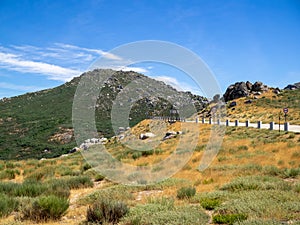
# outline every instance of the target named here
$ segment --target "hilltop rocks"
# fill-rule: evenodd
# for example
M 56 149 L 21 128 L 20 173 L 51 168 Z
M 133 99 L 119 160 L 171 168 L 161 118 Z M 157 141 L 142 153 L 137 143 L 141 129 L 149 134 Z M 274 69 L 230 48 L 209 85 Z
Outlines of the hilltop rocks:
M 268 89 L 267 85 L 265 85 L 261 82 L 255 82 L 252 86 L 251 92 L 252 91 L 253 92 L 264 92 L 268 91 Z
M 227 89 L 224 95 L 224 98 L 225 102 L 235 99 L 237 99 L 243 97 L 247 97 L 249 95 L 250 91 L 247 86 L 245 82 L 238 82 L 233 85 L 230 85 Z M 249 83 L 248 86 L 250 85 Z
M 234 84 L 229 86 L 226 91 L 223 97 L 224 97 L 225 102 L 243 97 L 246 97 L 250 95 L 251 94 L 258 95 L 269 90 L 268 86 L 263 84 L 263 83 L 258 81 L 253 84 L 251 82 L 247 81 L 246 83 L 244 82 L 238 82 Z
M 299 83 L 291 84 L 287 85 L 284 89 L 285 90 L 293 90 L 300 89 L 300 82 L 297 82 Z

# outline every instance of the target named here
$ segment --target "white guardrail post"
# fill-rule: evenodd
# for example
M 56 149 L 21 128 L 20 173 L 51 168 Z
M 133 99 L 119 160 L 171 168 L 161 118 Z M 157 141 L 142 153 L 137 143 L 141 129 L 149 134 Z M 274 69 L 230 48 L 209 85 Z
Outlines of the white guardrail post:
M 286 122 L 284 124 L 284 131 L 288 131 L 289 129 L 288 130 L 289 126 L 289 124 L 290 123 Z
M 258 121 L 257 124 L 257 128 L 260 129 L 261 129 L 262 125 L 261 127 L 262 123 L 262 121 Z
M 273 130 L 274 130 L 274 122 L 270 122 L 270 128 L 268 129 Z

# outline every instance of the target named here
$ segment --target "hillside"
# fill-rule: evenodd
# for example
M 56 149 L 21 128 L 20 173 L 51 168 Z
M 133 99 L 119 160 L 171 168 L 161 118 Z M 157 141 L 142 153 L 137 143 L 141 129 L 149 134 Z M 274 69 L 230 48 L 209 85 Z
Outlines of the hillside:
M 203 108 L 206 100 L 205 98 L 188 93 L 179 92 L 163 83 L 149 78 L 139 73 L 108 70 L 95 70 L 83 74 L 69 82 L 55 88 L 27 94 L 11 98 L 5 98 L 0 101 L 0 159 L 46 158 L 55 157 L 67 152 L 71 149 L 76 146 L 72 126 L 72 107 L 75 91 L 82 77 L 90 77 L 89 82 L 95 82 L 103 75 L 109 75 L 110 78 L 106 81 L 104 87 L 98 87 L 99 96 L 95 96 L 97 100 L 95 113 L 96 117 L 96 124 L 99 136 L 112 137 L 114 134 L 110 120 L 110 113 L 113 102 L 119 92 L 123 91 L 126 85 L 135 81 L 143 80 L 164 90 L 170 90 L 179 94 L 177 96 L 190 96 L 194 101 L 195 107 L 199 110 Z M 171 107 L 170 103 L 163 98 L 155 97 L 144 97 L 135 102 L 131 109 L 129 117 L 131 117 L 130 126 L 132 126 L 151 115 L 167 115 Z
M 20 160 L 0 161 L 0 194 L 8 196 L 18 202 L 18 206 L 7 206 L 6 214 L 0 220 L 0 224 L 32 224 L 36 220 L 48 225 L 69 224 L 87 224 L 87 210 L 94 204 L 108 199 L 110 202 L 117 201 L 127 205 L 129 211 L 118 224 L 153 224 L 180 224 L 188 225 L 197 224 L 239 224 L 244 220 L 244 224 L 299 224 L 300 178 L 300 157 L 299 153 L 300 141 L 300 134 L 288 133 L 240 127 L 227 127 L 223 143 L 219 153 L 207 170 L 201 172 L 197 170 L 211 131 L 211 126 L 207 124 L 199 124 L 191 123 L 183 136 L 194 135 L 195 131 L 200 130 L 197 146 L 192 156 L 186 165 L 170 178 L 152 185 L 138 186 L 126 186 L 112 182 L 98 174 L 91 167 L 82 157 L 80 152 L 54 159 L 38 160 Z M 164 169 L 154 166 L 173 152 L 181 137 L 178 136 L 161 142 L 154 151 L 149 151 L 145 154 L 139 154 L 125 147 L 119 142 L 110 142 L 106 146 L 117 159 L 129 164 L 140 166 L 154 165 L 153 172 Z M 46 221 L 42 221 L 27 212 L 33 209 L 35 202 L 50 194 L 70 199 L 70 206 L 60 219 Z M 137 135 L 148 131 L 151 120 L 146 120 L 133 127 L 133 133 Z M 166 130 L 178 131 L 183 129 L 184 124 L 178 122 L 173 124 L 166 124 Z M 195 189 L 195 193 L 188 197 L 180 197 L 180 191 L 188 188 Z M 16 182 L 19 186 L 10 183 L 10 181 Z M 65 190 L 58 189 L 57 184 Z

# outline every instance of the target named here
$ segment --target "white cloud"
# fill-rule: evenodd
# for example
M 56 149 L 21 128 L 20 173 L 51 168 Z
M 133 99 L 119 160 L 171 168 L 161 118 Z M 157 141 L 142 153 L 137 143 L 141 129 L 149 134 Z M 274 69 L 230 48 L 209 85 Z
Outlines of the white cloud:
M 69 49 L 90 52 L 95 53 L 104 57 L 108 59 L 115 60 L 121 60 L 123 59 L 118 56 L 113 54 L 99 49 L 93 49 L 81 47 L 68 44 L 58 43 L 54 44 L 64 49 Z
M 70 80 L 72 77 L 80 75 L 80 71 L 62 67 L 60 66 L 55 65 L 42 62 L 39 62 L 27 60 L 22 59 L 19 55 L 17 55 L 9 53 L 1 53 L 0 51 L 0 68 L 6 68 L 4 69 L 12 70 L 25 73 L 34 73 L 47 75 L 49 79 L 55 80 L 66 81 Z
M 31 73 L 45 75 L 47 79 L 63 81 L 63 82 L 71 80 L 73 77 L 78 76 L 84 71 L 91 66 L 98 57 L 102 56 L 106 64 L 99 67 L 93 67 L 96 68 L 108 68 L 118 70 L 130 71 L 130 70 L 142 73 L 148 72 L 147 69 L 141 67 L 127 66 L 131 63 L 129 61 L 111 53 L 98 49 L 86 48 L 68 44 L 60 43 L 56 43 L 50 46 L 44 48 L 28 45 L 20 45 L 22 46 L 13 45 L 6 47 L 0 46 L 0 68 L 8 70 L 15 71 L 22 73 Z
M 162 81 L 167 84 L 170 85 L 179 91 L 189 91 L 195 94 L 202 95 L 204 94 L 202 92 L 199 87 L 198 89 L 197 87 L 184 82 L 179 82 L 176 78 L 168 76 L 155 76 L 151 78 L 161 81 Z

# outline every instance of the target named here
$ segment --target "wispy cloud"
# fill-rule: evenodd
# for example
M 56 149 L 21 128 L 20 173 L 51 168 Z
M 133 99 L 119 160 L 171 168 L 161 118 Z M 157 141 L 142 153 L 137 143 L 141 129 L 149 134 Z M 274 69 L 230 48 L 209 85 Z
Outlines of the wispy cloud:
M 189 84 L 184 82 L 179 82 L 176 78 L 168 76 L 155 76 L 151 78 L 153 78 L 157 80 L 162 81 L 167 84 L 170 85 L 179 91 L 190 91 L 195 94 L 202 95 L 204 95 L 203 94 L 200 89 L 195 86 Z
M 18 55 L 7 53 L 1 53 L 0 51 L 0 68 L 4 68 L 10 70 L 12 70 L 25 73 L 32 73 L 43 74 L 48 75 L 49 79 L 56 80 L 67 81 L 71 79 L 72 77 L 80 75 L 80 71 L 75 70 L 55 65 L 42 62 L 32 61 L 23 59 Z
M 71 80 L 73 77 L 78 76 L 83 72 L 87 70 L 90 66 L 97 58 L 102 57 L 107 63 L 107 65 L 98 68 L 109 68 L 111 69 L 128 71 L 130 70 L 143 73 L 147 72 L 147 69 L 131 66 L 133 67 L 127 66 L 129 62 L 114 54 L 98 49 L 87 48 L 63 43 L 57 43 L 44 48 L 28 45 L 20 45 L 22 46 L 12 45 L 8 47 L 0 46 L 0 68 L 8 70 L 15 71 L 22 73 L 29 73 L 45 75 L 47 79 L 63 81 L 63 82 Z
M 56 43 L 56 45 L 64 49 L 67 49 L 76 50 L 88 52 L 95 53 L 99 55 L 104 57 L 105 58 L 113 60 L 122 60 L 122 58 L 118 56 L 108 52 L 102 51 L 104 50 L 97 49 L 93 49 L 81 47 L 76 46 L 68 44 L 58 43 Z

